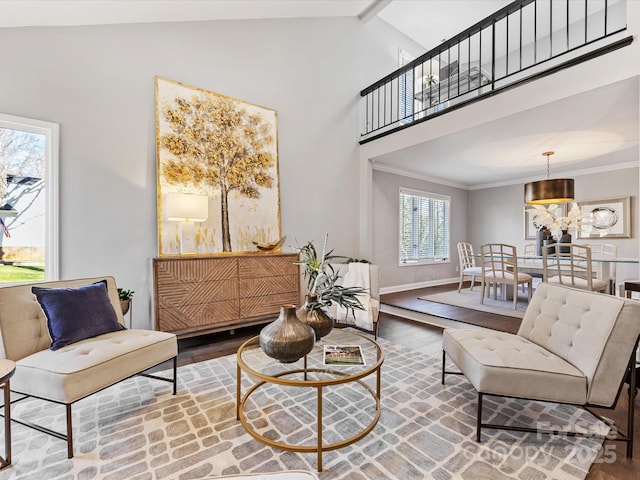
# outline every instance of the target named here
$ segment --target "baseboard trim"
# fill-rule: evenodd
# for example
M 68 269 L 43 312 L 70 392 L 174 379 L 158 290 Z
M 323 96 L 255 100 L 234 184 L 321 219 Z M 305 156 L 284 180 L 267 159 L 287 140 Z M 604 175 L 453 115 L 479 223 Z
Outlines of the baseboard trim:
M 383 287 L 380 288 L 380 294 L 384 294 L 393 293 L 416 289 L 436 286 L 450 284 L 455 283 L 456 285 L 459 281 L 459 277 L 450 278 L 435 280 L 410 284 L 406 284 L 393 286 Z

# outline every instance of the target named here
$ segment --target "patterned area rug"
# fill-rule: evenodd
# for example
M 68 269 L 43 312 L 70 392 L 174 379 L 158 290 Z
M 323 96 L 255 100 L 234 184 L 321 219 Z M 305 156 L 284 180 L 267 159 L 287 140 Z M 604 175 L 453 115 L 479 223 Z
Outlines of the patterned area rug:
M 476 286 L 471 292 L 468 288 L 462 289 L 458 294 L 457 290 L 439 293 L 418 297 L 419 299 L 424 300 L 452 305 L 470 309 L 519 318 L 523 318 L 526 309 L 528 305 L 528 296 L 520 290 L 518 296 L 517 309 L 513 311 L 513 300 L 502 301 L 499 297 L 495 301 L 493 297 L 485 296 L 484 304 L 480 303 L 480 288 Z
M 286 452 L 265 446 L 248 435 L 235 416 L 236 368 L 235 355 L 180 367 L 178 395 L 173 397 L 167 384 L 142 377 L 133 378 L 74 404 L 75 459 L 66 459 L 66 443 L 17 424 L 13 425 L 13 466 L 0 472 L 0 479 L 177 479 L 184 480 L 236 473 L 281 471 L 289 469 L 316 470 L 316 454 Z M 475 442 L 476 393 L 463 376 L 447 376 L 447 386 L 440 385 L 440 360 L 380 339 L 385 355 L 382 378 L 382 415 L 373 432 L 353 445 L 324 453 L 324 471 L 318 474 L 320 479 L 392 479 L 413 480 L 431 478 L 439 480 L 462 479 L 583 479 L 602 445 L 599 439 L 571 438 L 486 430 L 481 444 Z M 259 389 L 247 416 L 265 435 L 301 444 L 314 443 L 315 396 L 307 389 L 285 393 L 274 388 Z M 569 425 L 603 433 L 603 426 L 585 411 L 567 406 L 486 397 L 485 420 L 530 424 L 541 421 L 542 426 L 559 428 Z M 325 439 L 329 441 L 347 437 L 370 420 L 373 402 L 363 388 L 333 387 L 324 393 Z M 34 399 L 14 405 L 13 416 L 35 420 L 51 428 L 64 431 L 64 408 Z

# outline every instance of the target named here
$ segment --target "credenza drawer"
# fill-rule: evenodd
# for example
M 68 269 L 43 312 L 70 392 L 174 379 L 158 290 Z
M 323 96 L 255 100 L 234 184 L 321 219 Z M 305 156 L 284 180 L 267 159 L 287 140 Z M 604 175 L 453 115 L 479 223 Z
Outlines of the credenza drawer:
M 176 333 L 182 337 L 227 330 L 269 321 L 277 317 L 281 306 L 285 304 L 298 304 L 301 298 L 299 266 L 292 263 L 298 260 L 297 254 L 249 254 L 199 257 L 161 257 L 153 259 L 155 329 Z

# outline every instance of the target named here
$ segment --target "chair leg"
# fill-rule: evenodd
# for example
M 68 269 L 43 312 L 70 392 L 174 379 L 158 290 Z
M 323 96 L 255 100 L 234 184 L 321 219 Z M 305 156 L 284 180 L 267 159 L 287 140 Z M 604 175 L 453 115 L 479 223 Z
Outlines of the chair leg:
M 471 278 L 471 280 L 470 289 L 468 290 L 472 291 L 474 287 L 475 281 L 475 276 L 472 275 Z
M 442 364 L 441 381 L 442 385 L 445 385 L 445 367 L 446 357 L 446 353 L 443 348 L 442 357 Z
M 490 284 L 485 284 L 484 277 L 481 282 L 481 304 L 484 304 L 484 300 L 486 288 L 489 287 L 490 289 Z
M 67 441 L 68 459 L 73 458 L 74 454 L 73 449 L 73 444 L 72 421 L 72 411 L 71 404 L 66 404 L 66 415 Z
M 481 441 L 481 436 L 482 414 L 482 406 L 483 394 L 480 392 L 478 392 L 478 402 L 477 411 L 476 440 L 479 444 Z
M 627 431 L 628 442 L 627 443 L 627 458 L 632 458 L 633 456 L 634 423 L 635 406 L 636 386 L 637 377 L 636 374 L 635 362 L 632 356 L 632 360 L 630 363 L 630 372 L 629 389 Z
M 460 277 L 459 282 L 458 293 L 460 293 L 462 286 L 464 277 L 465 276 L 461 274 Z
M 518 290 L 518 285 L 517 283 L 513 285 L 513 310 L 517 310 Z
M 173 359 L 172 365 L 173 369 L 173 379 L 172 394 L 175 395 L 177 394 L 177 357 L 176 355 Z

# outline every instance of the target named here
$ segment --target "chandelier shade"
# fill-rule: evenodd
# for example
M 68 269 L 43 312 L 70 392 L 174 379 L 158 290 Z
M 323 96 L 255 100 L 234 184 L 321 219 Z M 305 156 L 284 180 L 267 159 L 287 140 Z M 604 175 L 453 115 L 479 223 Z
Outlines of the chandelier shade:
M 549 156 L 555 153 L 550 151 L 543 153 L 547 158 L 547 179 L 526 183 L 524 186 L 524 200 L 526 204 L 545 204 L 564 203 L 573 201 L 575 197 L 574 190 L 574 179 L 563 178 L 561 179 L 549 179 Z
M 573 201 L 575 197 L 574 192 L 574 179 L 548 179 L 527 183 L 525 186 L 524 195 L 526 204 L 546 204 L 563 203 Z

